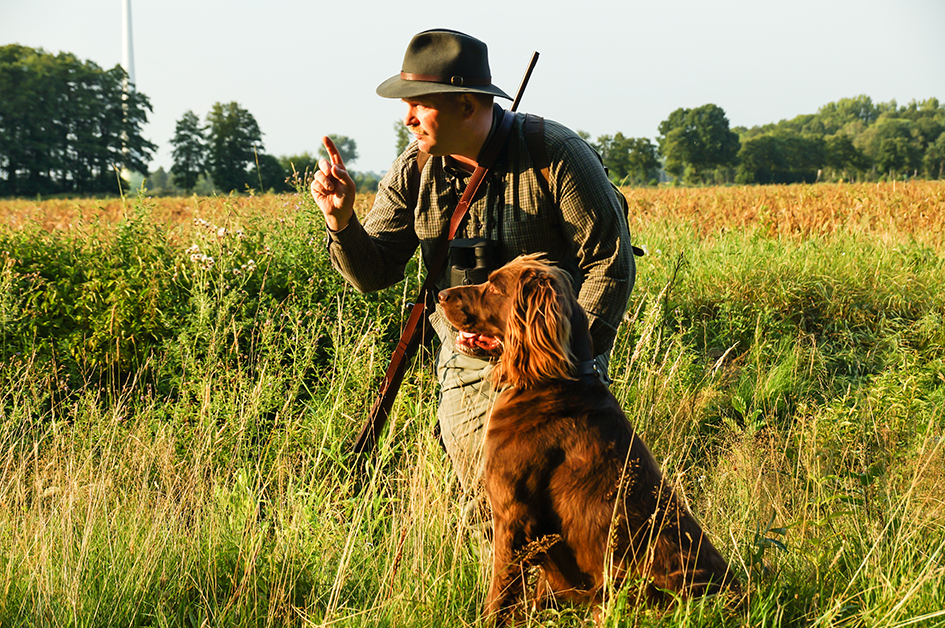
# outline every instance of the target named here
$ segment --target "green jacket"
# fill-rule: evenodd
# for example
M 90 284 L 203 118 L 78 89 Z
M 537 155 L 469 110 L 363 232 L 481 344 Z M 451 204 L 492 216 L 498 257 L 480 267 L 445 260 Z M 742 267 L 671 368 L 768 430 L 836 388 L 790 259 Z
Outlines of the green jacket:
M 457 234 L 457 238 L 485 237 L 500 243 L 500 265 L 526 253 L 545 252 L 549 260 L 570 272 L 579 302 L 588 313 L 596 354 L 609 354 L 635 279 L 635 266 L 626 219 L 597 154 L 580 136 L 556 122 L 545 120 L 545 139 L 550 168 L 547 195 L 543 190 L 526 144 L 523 126 L 525 114 L 517 114 L 507 143 L 483 181 Z M 354 218 L 343 231 L 329 233 L 328 246 L 333 264 L 358 291 L 367 292 L 386 288 L 403 279 L 405 266 L 420 245 L 424 261 L 428 264 L 461 196 L 469 174 L 452 166 L 447 158 L 429 157 L 419 178 L 416 205 L 411 212 L 412 185 L 416 178 L 418 148 L 415 141 L 401 154 L 381 181 L 374 205 L 362 223 Z M 431 320 L 443 339 L 443 320 Z M 437 283 L 440 288 L 449 287 L 446 272 Z

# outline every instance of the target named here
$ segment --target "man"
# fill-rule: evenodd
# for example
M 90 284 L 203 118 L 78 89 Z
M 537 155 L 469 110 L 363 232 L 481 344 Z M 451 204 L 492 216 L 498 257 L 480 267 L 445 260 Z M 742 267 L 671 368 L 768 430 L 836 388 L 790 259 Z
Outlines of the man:
M 456 31 L 438 29 L 417 34 L 409 44 L 400 72 L 377 87 L 379 96 L 400 99 L 408 106 L 404 122 L 416 138 L 397 159 L 380 183 L 374 206 L 362 224 L 353 211 L 355 186 L 330 138 L 323 139 L 331 161 L 322 159 L 310 189 L 326 218 L 332 264 L 361 292 L 383 289 L 403 279 L 404 268 L 420 245 L 425 265 L 429 265 L 471 174 L 496 132 L 504 111 L 492 102 L 495 96 L 512 99 L 492 83 L 486 44 Z M 597 155 L 582 138 L 559 124 L 546 120 L 543 139 L 549 167 L 546 181 L 528 148 L 523 114 L 516 114 L 509 136 L 474 197 L 456 238 L 483 238 L 492 244 L 494 269 L 522 254 L 541 252 L 571 275 L 582 306 L 588 313 L 599 371 L 605 379 L 608 357 L 636 275 L 626 218 Z M 437 367 L 440 389 L 438 417 L 443 443 L 465 490 L 475 492 L 480 469 L 479 455 L 494 391 L 487 379 L 492 363 L 456 350 L 456 333 L 438 310 L 429 319 L 442 342 Z M 448 269 L 436 284 L 441 289 L 449 287 Z

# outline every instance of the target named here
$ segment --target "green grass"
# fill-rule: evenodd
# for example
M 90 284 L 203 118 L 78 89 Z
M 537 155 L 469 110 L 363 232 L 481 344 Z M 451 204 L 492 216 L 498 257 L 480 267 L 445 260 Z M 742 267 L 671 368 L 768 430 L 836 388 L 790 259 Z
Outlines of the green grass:
M 218 224 L 161 225 L 141 198 L 120 226 L 91 223 L 51 234 L 36 228 L 0 231 L 4 261 L 0 276 L 0 548 L 0 626 L 477 626 L 488 577 L 487 547 L 477 533 L 464 527 L 458 485 L 432 433 L 437 392 L 430 357 L 421 355 L 406 380 L 378 453 L 368 460 L 347 453 L 368 407 L 417 277 L 380 295 L 356 295 L 330 270 L 317 213 L 307 202 L 285 196 L 303 207 L 285 220 L 236 207 Z M 740 230 L 699 238 L 682 222 L 663 221 L 634 234 L 652 253 L 639 261 L 638 283 L 612 358 L 613 390 L 680 492 L 742 577 L 748 596 L 737 609 L 714 597 L 664 609 L 644 608 L 629 590 L 611 595 L 602 621 L 609 626 L 945 626 L 945 309 L 943 254 L 904 237 L 892 242 L 858 228 L 805 240 L 776 240 Z M 565 607 L 531 615 L 530 626 L 583 626 L 585 609 Z M 191 260 L 193 244 L 215 264 Z

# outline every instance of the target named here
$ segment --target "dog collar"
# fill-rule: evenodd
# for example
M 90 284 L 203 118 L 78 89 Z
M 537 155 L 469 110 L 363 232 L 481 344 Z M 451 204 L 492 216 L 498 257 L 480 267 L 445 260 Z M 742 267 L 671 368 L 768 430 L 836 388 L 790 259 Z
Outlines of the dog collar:
M 595 360 L 591 359 L 591 360 L 582 361 L 575 364 L 574 373 L 578 376 L 590 376 L 599 377 L 599 371 Z

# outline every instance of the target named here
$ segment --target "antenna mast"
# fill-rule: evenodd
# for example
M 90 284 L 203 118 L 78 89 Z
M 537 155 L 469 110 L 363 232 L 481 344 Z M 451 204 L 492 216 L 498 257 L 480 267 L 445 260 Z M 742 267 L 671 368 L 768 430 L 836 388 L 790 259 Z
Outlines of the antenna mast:
M 127 100 L 130 92 L 134 87 L 135 82 L 134 71 L 131 13 L 131 0 L 122 0 L 122 66 L 127 76 L 123 83 L 123 116 L 127 122 L 128 109 Z M 121 172 L 122 176 L 126 181 L 130 179 L 131 174 L 126 165 L 129 157 L 128 138 L 127 130 L 122 130 L 122 154 L 123 162 Z
M 123 25 L 122 36 L 122 48 L 123 52 L 122 61 L 122 66 L 125 70 L 128 76 L 127 82 L 133 85 L 135 83 L 132 34 L 131 0 L 122 0 L 122 21 Z

